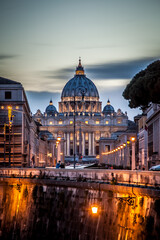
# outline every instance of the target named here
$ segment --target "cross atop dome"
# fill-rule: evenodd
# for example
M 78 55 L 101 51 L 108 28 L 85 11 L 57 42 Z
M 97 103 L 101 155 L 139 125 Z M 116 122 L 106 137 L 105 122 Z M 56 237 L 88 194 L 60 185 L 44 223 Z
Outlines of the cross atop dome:
M 84 75 L 84 70 L 81 64 L 81 58 L 79 56 L 79 64 L 77 68 L 76 69 L 76 75 Z
M 81 57 L 79 57 L 79 63 L 78 67 L 82 67 L 81 62 Z

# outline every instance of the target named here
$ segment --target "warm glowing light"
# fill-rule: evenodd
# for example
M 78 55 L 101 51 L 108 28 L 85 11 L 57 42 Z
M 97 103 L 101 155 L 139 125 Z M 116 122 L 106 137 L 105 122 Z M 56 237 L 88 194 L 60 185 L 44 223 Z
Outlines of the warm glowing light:
M 61 139 L 61 137 L 57 137 L 57 140 L 60 141 Z
M 130 141 L 127 141 L 127 144 L 130 144 Z
M 131 137 L 131 141 L 134 142 L 135 141 L 135 137 Z
M 98 212 L 98 207 L 96 206 L 92 206 L 92 212 L 93 214 L 97 214 Z
M 1 106 L 1 109 L 4 109 L 4 106 Z
M 19 106 L 16 106 L 16 109 L 19 109 Z
M 101 123 L 97 120 L 96 123 L 97 124 Z
M 86 124 L 88 124 L 88 121 L 85 121 Z
M 106 121 L 106 124 L 110 123 L 108 122 L 110 121 Z
M 70 124 L 73 124 L 73 121 L 70 121 Z
M 62 151 L 60 154 L 61 155 L 63 155 Z
M 121 150 L 123 147 L 124 146 L 120 146 Z
M 60 143 L 58 142 L 60 141 L 56 141 L 56 144 Z
M 52 125 L 53 123 L 54 122 L 50 121 L 49 124 Z
M 63 122 L 61 121 L 59 121 L 60 126 Z
M 48 153 L 48 155 L 47 153 L 48 157 L 52 157 L 52 153 Z
M 118 147 L 118 150 L 120 150 L 120 147 Z
M 126 145 L 124 142 L 123 146 L 125 147 Z
M 96 157 L 98 160 L 100 156 L 98 155 Z

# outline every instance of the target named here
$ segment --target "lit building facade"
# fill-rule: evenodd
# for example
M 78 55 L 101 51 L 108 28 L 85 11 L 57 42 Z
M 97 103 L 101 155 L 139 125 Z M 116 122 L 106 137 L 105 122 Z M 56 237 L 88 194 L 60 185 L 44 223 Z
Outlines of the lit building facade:
M 114 148 L 118 137 L 129 129 L 129 122 L 127 113 L 123 113 L 119 108 L 116 112 L 108 99 L 106 106 L 102 109 L 102 103 L 99 99 L 99 93 L 94 83 L 86 77 L 84 70 L 81 64 L 81 60 L 79 60 L 79 64 L 76 69 L 75 76 L 67 82 L 62 91 L 61 100 L 59 103 L 59 110 L 58 112 L 51 100 L 43 115 L 39 109 L 33 116 L 34 119 L 41 124 L 40 130 L 49 131 L 53 136 L 53 140 L 60 136 L 61 140 L 60 144 L 61 148 L 60 152 L 62 161 L 73 161 L 75 152 L 76 157 L 76 161 L 94 161 L 98 159 L 101 161 L 106 162 L 107 156 L 102 157 L 102 153 L 109 151 Z M 133 130 L 134 134 L 135 130 Z M 125 137 L 126 141 L 127 137 Z
M 147 120 L 146 120 L 148 136 L 148 168 L 152 167 L 152 166 L 160 164 L 160 108 L 159 104 L 154 104 L 152 103 L 150 107 L 147 110 Z
M 30 129 L 31 117 L 30 110 L 26 96 L 25 92 L 21 83 L 0 77 L 0 82 L 0 166 L 29 166 L 30 158 Z

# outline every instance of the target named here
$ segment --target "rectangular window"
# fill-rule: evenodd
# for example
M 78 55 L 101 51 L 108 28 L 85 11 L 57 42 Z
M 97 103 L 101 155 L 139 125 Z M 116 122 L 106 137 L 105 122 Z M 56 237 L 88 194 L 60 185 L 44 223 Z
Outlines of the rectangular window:
M 105 152 L 111 151 L 110 150 L 110 145 L 105 145 Z
M 96 123 L 97 124 L 101 123 L 97 120 Z
M 98 154 L 99 156 L 99 146 L 96 146 L 95 151 L 97 156 Z
M 5 94 L 5 99 L 11 99 L 11 91 L 6 91 Z
M 109 124 L 109 121 L 106 121 L 106 124 Z
M 88 156 L 88 149 L 89 148 L 85 149 L 85 155 Z
M 61 126 L 63 122 L 61 121 L 59 121 L 59 123 Z

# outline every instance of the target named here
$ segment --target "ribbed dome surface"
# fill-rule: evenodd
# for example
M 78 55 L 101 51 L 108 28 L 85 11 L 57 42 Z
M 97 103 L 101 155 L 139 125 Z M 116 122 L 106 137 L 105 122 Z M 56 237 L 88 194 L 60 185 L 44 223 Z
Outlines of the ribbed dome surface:
M 110 105 L 110 101 L 108 99 L 107 105 L 104 107 L 103 112 L 105 114 L 109 114 L 114 113 L 114 109 L 112 105 Z
M 84 89 L 85 94 L 84 94 L 85 96 L 94 97 L 99 97 L 98 91 L 94 83 L 84 75 L 76 75 L 70 80 L 69 80 L 63 89 L 61 97 L 67 97 L 80 96 L 83 94 L 81 93 Z
M 57 113 L 56 107 L 53 105 L 52 100 L 51 100 L 49 105 L 47 107 L 45 111 L 47 114 L 48 115 L 55 115 L 53 114 Z

